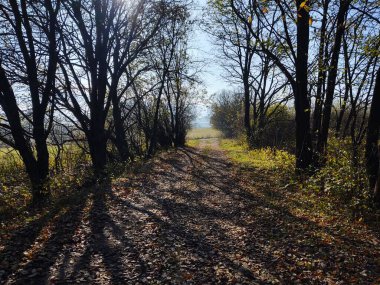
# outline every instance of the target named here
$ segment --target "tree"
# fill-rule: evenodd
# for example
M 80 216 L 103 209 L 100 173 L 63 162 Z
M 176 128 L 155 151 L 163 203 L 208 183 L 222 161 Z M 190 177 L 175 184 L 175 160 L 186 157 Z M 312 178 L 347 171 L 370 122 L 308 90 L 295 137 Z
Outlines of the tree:
M 309 41 L 309 15 L 310 5 L 309 1 L 296 0 L 296 17 L 292 16 L 292 7 L 284 1 L 276 1 L 273 5 L 274 10 L 269 18 L 265 15 L 270 11 L 265 1 L 262 5 L 241 0 L 230 0 L 229 2 L 232 9 L 238 18 L 248 26 L 251 34 L 258 44 L 262 52 L 267 54 L 276 66 L 280 69 L 291 84 L 294 96 L 296 117 L 296 168 L 305 170 L 313 166 L 314 162 L 310 125 L 310 105 L 308 89 L 308 63 Z M 291 71 L 281 59 L 278 54 L 270 50 L 265 43 L 269 40 L 261 37 L 257 30 L 252 29 L 251 19 L 246 17 L 246 11 L 254 9 L 254 14 L 258 21 L 262 24 L 261 28 L 265 28 L 270 30 L 274 30 L 273 35 L 276 39 L 277 44 L 282 46 L 288 56 L 290 62 L 294 62 L 295 68 L 295 80 Z M 296 22 L 296 43 L 293 42 L 290 33 L 289 20 Z M 277 12 L 280 16 L 281 21 L 277 21 L 271 20 L 280 18 L 274 16 Z M 277 27 L 282 29 L 283 32 L 277 30 Z M 296 45 L 296 51 L 294 48 L 295 43 Z
M 308 92 L 308 63 L 309 41 L 309 21 L 310 17 L 309 12 L 310 6 L 310 2 L 308 1 L 297 0 L 297 46 L 296 69 L 296 82 L 294 88 L 296 119 L 296 159 L 297 157 L 296 167 L 300 169 L 306 169 L 314 165 L 310 125 L 310 116 L 311 110 Z
M 47 179 L 49 175 L 49 155 L 47 139 L 51 129 L 55 98 L 55 82 L 58 58 L 57 27 L 57 17 L 61 4 L 60 0 L 52 1 L 48 0 L 34 1 L 21 0 L 21 1 L 10 0 L 0 2 L 0 28 L 1 33 L 0 46 L 0 105 L 3 113 L 0 126 L 2 134 L 0 140 L 17 150 L 22 158 L 32 186 L 33 204 L 41 204 L 49 195 Z
M 329 71 L 327 81 L 327 87 L 325 99 L 324 103 L 322 124 L 321 129 L 318 133 L 319 134 L 318 139 L 317 150 L 321 158 L 325 157 L 330 121 L 331 112 L 334 96 L 337 75 L 338 69 L 338 64 L 341 45 L 342 40 L 345 29 L 345 25 L 346 17 L 349 7 L 351 0 L 341 0 L 337 17 L 337 31 L 336 29 L 334 44 L 332 52 L 330 65 L 328 67 Z
M 165 26 L 160 29 L 158 37 L 158 43 L 155 49 L 151 49 L 151 58 L 154 66 L 155 76 L 158 80 L 158 84 L 154 101 L 154 107 L 151 133 L 149 147 L 148 146 L 147 156 L 151 157 L 157 149 L 157 139 L 159 124 L 159 119 L 162 96 L 164 94 L 166 86 L 171 74 L 175 74 L 176 60 L 176 53 L 179 47 L 186 35 L 189 25 L 188 19 L 189 17 L 188 7 L 185 5 L 179 4 L 173 6 L 167 13 L 168 19 Z
M 210 34 L 215 38 L 215 43 L 216 48 L 220 49 L 221 57 L 221 65 L 225 70 L 227 74 L 226 79 L 232 83 L 237 82 L 242 85 L 243 104 L 244 120 L 243 120 L 246 138 L 249 145 L 252 143 L 251 105 L 251 87 L 252 83 L 251 74 L 251 67 L 254 54 L 257 53 L 256 46 L 257 44 L 250 32 L 249 27 L 230 11 L 228 6 L 219 1 L 209 1 L 209 9 L 205 10 L 208 16 L 204 22 L 204 30 Z M 247 16 L 250 19 L 249 24 L 253 25 L 252 20 L 254 11 L 251 10 Z
M 156 43 L 156 36 L 159 29 L 161 29 L 165 22 L 166 4 L 154 1 L 146 0 L 142 0 L 132 3 L 124 4 L 123 10 L 120 15 L 118 22 L 113 28 L 115 41 L 112 57 L 109 58 L 108 62 L 110 73 L 109 92 L 112 102 L 112 108 L 114 128 L 115 143 L 122 161 L 126 161 L 133 156 L 130 152 L 126 136 L 125 127 L 125 121 L 129 116 L 123 116 L 123 104 L 125 104 L 124 96 L 136 78 L 150 66 L 137 61 L 144 57 L 146 50 L 153 47 Z M 134 69 L 133 73 L 126 71 Z M 124 82 L 121 77 L 125 78 Z
M 192 113 L 191 106 L 192 98 L 196 93 L 196 89 L 198 81 L 196 77 L 196 70 L 194 73 L 190 73 L 193 63 L 190 58 L 188 52 L 188 47 L 187 43 L 190 26 L 187 26 L 187 34 L 182 38 L 175 51 L 173 65 L 171 69 L 173 71 L 168 75 L 166 86 L 164 90 L 166 97 L 166 107 L 169 111 L 170 116 L 170 128 L 169 132 L 171 140 L 175 147 L 179 147 L 184 146 L 187 132 L 191 128 Z M 189 20 L 189 25 L 193 24 Z
M 240 93 L 224 90 L 219 93 L 215 94 L 216 98 L 214 103 L 212 104 L 211 109 L 212 113 L 211 118 L 211 123 L 214 128 L 221 131 L 225 137 L 230 138 L 237 137 L 242 128 L 240 127 L 241 122 L 241 118 L 239 117 L 242 107 L 242 101 L 240 97 Z
M 368 122 L 367 136 L 366 143 L 366 163 L 370 189 L 373 189 L 373 193 L 374 201 L 379 207 L 380 203 L 380 185 L 379 148 L 378 143 L 380 131 L 380 68 L 377 73 L 376 81 L 370 111 Z
M 105 126 L 107 116 L 111 103 L 111 97 L 107 95 L 108 61 L 112 54 L 113 48 L 112 44 L 113 40 L 112 29 L 122 6 L 116 1 L 80 1 L 73 0 L 64 2 L 65 12 L 62 16 L 62 20 L 60 33 L 63 39 L 63 46 L 60 61 L 60 67 L 62 71 L 62 91 L 59 103 L 74 115 L 79 124 L 72 119 L 70 114 L 62 113 L 78 127 L 86 135 L 95 174 L 102 175 L 107 161 L 107 137 Z

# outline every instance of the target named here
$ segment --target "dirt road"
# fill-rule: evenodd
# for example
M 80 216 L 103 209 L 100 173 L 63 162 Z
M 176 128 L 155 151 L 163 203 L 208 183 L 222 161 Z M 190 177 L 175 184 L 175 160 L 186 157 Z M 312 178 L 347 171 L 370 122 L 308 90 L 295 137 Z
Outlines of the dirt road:
M 10 284 L 249 284 L 378 284 L 380 276 L 379 245 L 377 239 L 369 233 L 350 235 L 335 226 L 322 226 L 306 217 L 295 216 L 293 209 L 298 205 L 286 203 L 286 190 L 277 189 L 270 177 L 256 173 L 249 175 L 230 162 L 219 148 L 217 139 L 201 141 L 198 148 L 186 148 L 161 154 L 149 163 L 140 167 L 135 174 L 115 179 L 92 193 L 77 202 L 76 206 L 68 209 L 48 220 L 41 220 L 16 233 L 2 246 L 3 268 L 3 284 Z

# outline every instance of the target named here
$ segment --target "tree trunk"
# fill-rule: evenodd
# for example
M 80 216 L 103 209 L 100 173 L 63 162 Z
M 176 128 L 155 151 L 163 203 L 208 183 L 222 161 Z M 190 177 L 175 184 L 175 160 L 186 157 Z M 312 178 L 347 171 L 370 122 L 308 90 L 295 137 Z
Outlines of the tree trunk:
M 88 141 L 92 163 L 94 173 L 96 177 L 101 177 L 105 176 L 105 169 L 107 162 L 107 141 L 104 128 L 104 123 L 100 116 L 93 116 L 91 130 L 87 132 L 86 136 Z
M 374 202 L 380 207 L 380 195 L 379 156 L 379 151 L 378 142 L 380 130 L 380 68 L 377 72 L 377 74 L 374 92 L 368 120 L 368 124 L 366 146 L 366 165 L 369 182 L 370 189 L 373 189 L 374 196 Z
M 117 149 L 121 159 L 123 162 L 127 162 L 131 157 L 129 149 L 127 139 L 126 141 L 125 134 L 124 125 L 120 108 L 119 103 L 117 99 L 117 95 L 116 95 L 112 97 L 113 109 L 113 116 L 115 131 L 115 145 Z
M 305 170 L 311 167 L 313 163 L 313 156 L 311 135 L 310 128 L 310 104 L 308 96 L 308 59 L 309 37 L 309 12 L 304 8 L 300 8 L 297 23 L 297 49 L 296 72 L 296 82 L 292 89 L 295 91 L 296 129 L 296 168 L 298 169 Z M 302 0 L 297 0 L 297 7 L 300 7 Z M 309 6 L 309 1 L 307 1 L 305 5 Z
M 325 65 L 325 59 L 324 54 L 326 39 L 327 22 L 328 10 L 330 0 L 325 0 L 323 6 L 323 16 L 321 25 L 321 29 L 320 42 L 318 54 L 318 72 L 317 91 L 315 100 L 315 104 L 313 118 L 313 124 L 312 131 L 314 140 L 318 137 L 318 133 L 320 132 L 322 116 L 322 109 L 324 97 L 323 95 L 322 88 L 325 83 L 326 74 Z
M 336 128 L 336 137 L 340 137 L 341 128 L 343 120 L 346 110 L 349 93 L 350 89 L 347 86 L 347 85 L 351 83 L 349 72 L 350 67 L 349 64 L 349 60 L 347 43 L 344 37 L 343 40 L 343 45 L 345 64 L 345 74 L 344 72 L 346 85 L 343 101 L 343 103 L 337 119 Z
M 101 140 L 99 135 L 95 136 L 97 137 L 87 139 L 89 140 L 90 153 L 93 166 L 94 173 L 96 177 L 101 177 L 105 175 L 106 159 L 106 149 L 105 144 L 103 140 Z
M 31 183 L 32 203 L 34 205 L 41 205 L 47 196 L 49 196 L 49 192 L 46 188 L 49 171 L 49 156 L 43 124 L 44 113 L 35 118 L 35 125 L 33 131 L 33 136 L 35 137 L 37 156 L 37 160 L 35 157 L 29 141 L 25 138 L 17 104 L 13 90 L 7 78 L 4 70 L 1 66 L 1 61 L 0 63 L 0 104 L 7 118 L 14 142 L 13 147 L 19 152 Z
M 243 82 L 244 80 L 244 124 L 246 135 L 248 145 L 250 145 L 251 147 L 252 141 L 252 136 L 250 118 L 250 98 L 249 81 L 248 74 L 245 74 L 244 77 Z
M 318 154 L 320 159 L 325 160 L 327 143 L 330 121 L 332 106 L 334 95 L 338 64 L 341 45 L 342 40 L 345 28 L 345 22 L 346 16 L 349 6 L 350 0 L 341 0 L 339 9 L 337 17 L 337 29 L 332 53 L 331 62 L 329 66 L 329 71 L 327 83 L 326 98 L 323 111 L 323 116 L 321 130 L 318 137 L 317 148 Z
M 380 167 L 378 170 L 376 183 L 374 188 L 373 195 L 373 200 L 375 205 L 380 208 Z
M 157 99 L 155 111 L 154 115 L 153 128 L 151 139 L 149 147 L 147 154 L 148 157 L 152 157 L 156 149 L 157 141 L 157 135 L 159 111 L 161 98 L 163 92 L 164 84 L 164 80 L 165 80 L 164 78 L 161 84 L 161 85 Z M 166 76 L 166 74 L 164 74 L 163 78 L 167 77 Z

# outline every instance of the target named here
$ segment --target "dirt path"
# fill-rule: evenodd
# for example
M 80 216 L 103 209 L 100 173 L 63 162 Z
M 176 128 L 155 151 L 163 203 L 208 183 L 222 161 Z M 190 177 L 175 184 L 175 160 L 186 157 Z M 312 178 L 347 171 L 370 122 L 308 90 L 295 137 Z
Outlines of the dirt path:
M 201 141 L 199 147 L 182 149 L 161 155 L 139 169 L 136 174 L 110 182 L 105 192 L 99 191 L 79 201 L 75 207 L 55 216 L 52 220 L 40 221 L 14 234 L 2 248 L 2 256 L 10 256 L 3 261 L 3 283 L 9 284 L 195 284 L 380 284 L 379 244 L 375 238 L 342 235 L 339 227 L 323 227 L 305 217 L 294 216 L 288 204 L 281 205 L 284 190 L 272 191 L 270 179 L 258 175 L 253 178 L 243 173 L 227 159 L 219 148 L 217 139 Z

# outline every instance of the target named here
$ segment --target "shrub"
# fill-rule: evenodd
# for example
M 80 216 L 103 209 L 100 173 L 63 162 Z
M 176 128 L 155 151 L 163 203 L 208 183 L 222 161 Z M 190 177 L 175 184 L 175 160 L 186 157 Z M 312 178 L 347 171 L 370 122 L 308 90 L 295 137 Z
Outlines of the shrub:
M 212 104 L 211 110 L 212 108 L 211 124 L 214 128 L 222 132 L 223 136 L 227 138 L 233 138 L 238 136 L 241 132 L 241 126 L 243 125 L 241 119 L 241 115 L 242 103 L 240 98 L 237 94 L 229 92 L 224 90 L 217 95 L 216 103 Z
M 371 202 L 364 161 L 364 153 L 360 152 L 357 160 L 359 165 L 354 165 L 352 161 L 351 143 L 347 140 L 342 141 L 332 137 L 329 142 L 326 165 L 304 182 L 303 189 L 311 190 L 319 195 L 326 195 L 332 198 L 332 204 L 339 205 L 345 204 L 342 207 L 348 207 L 356 215 L 361 215 L 371 208 Z
M 293 149 L 295 142 L 295 124 L 294 113 L 286 105 L 279 104 L 269 107 L 265 116 L 265 120 L 261 128 L 256 128 L 253 137 L 253 145 L 257 147 L 275 147 L 280 148 Z

